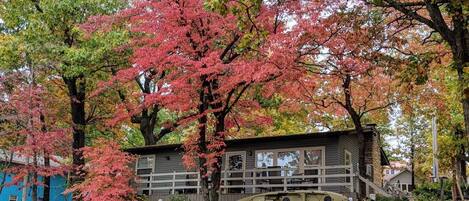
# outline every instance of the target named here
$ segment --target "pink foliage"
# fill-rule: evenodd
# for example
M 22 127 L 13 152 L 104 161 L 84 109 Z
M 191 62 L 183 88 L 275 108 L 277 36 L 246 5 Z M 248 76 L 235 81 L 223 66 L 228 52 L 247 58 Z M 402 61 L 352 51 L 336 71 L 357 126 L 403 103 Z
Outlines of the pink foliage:
M 115 142 L 107 140 L 97 140 L 95 147 L 87 147 L 83 148 L 84 159 L 88 161 L 83 169 L 86 173 L 85 180 L 69 189 L 70 192 L 78 192 L 77 197 L 81 198 L 85 201 L 123 201 L 134 200 L 135 191 L 130 185 L 133 180 L 134 176 L 132 169 L 130 166 L 135 159 L 127 153 L 120 151 L 119 145 Z
M 6 85 L 14 83 L 15 87 L 10 90 L 3 90 L 3 95 L 4 101 L 0 101 L 0 112 L 8 123 L 15 126 L 4 136 L 10 138 L 12 143 L 6 155 L 11 155 L 8 153 L 14 153 L 14 156 L 21 158 L 25 164 L 8 168 L 4 171 L 14 174 L 13 180 L 9 185 L 15 185 L 23 181 L 23 177 L 34 173 L 42 177 L 57 175 L 64 175 L 71 168 L 65 163 L 63 158 L 68 157 L 71 152 L 71 139 L 69 133 L 69 129 L 61 128 L 53 124 L 58 118 L 54 112 L 49 106 L 48 93 L 40 86 L 18 82 L 18 77 L 23 75 L 16 74 L 17 77 L 11 79 L 5 78 L 0 81 L 0 88 L 7 89 Z M 45 185 L 33 179 L 24 184 L 27 186 L 32 185 Z M 52 166 L 44 166 L 44 157 L 49 157 L 51 161 Z

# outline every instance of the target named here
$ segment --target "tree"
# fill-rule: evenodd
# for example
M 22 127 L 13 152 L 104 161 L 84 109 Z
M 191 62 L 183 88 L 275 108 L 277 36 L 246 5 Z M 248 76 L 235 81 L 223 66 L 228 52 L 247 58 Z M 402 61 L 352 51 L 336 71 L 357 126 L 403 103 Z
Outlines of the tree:
M 88 38 L 79 31 L 78 26 L 87 20 L 89 16 L 112 13 L 126 5 L 124 1 L 101 0 L 85 1 L 54 1 L 50 0 L 36 1 L 14 1 L 2 2 L 0 12 L 2 16 L 2 36 L 11 38 L 3 42 L 2 58 L 9 58 L 1 65 L 13 69 L 23 67 L 23 63 L 15 62 L 22 59 L 20 55 L 26 53 L 34 63 L 38 71 L 47 71 L 50 75 L 51 80 L 57 81 L 59 77 L 65 85 L 70 106 L 71 126 L 73 130 L 73 164 L 79 168 L 85 164 L 80 150 L 85 144 L 86 125 L 95 120 L 96 106 L 86 104 L 89 90 L 89 83 L 103 75 L 102 70 L 109 66 L 118 65 L 120 60 L 116 55 L 113 48 L 123 36 L 118 34 L 110 34 L 105 36 Z M 25 49 L 15 49 L 19 43 Z M 74 174 L 79 181 L 80 173 Z
M 15 88 L 9 93 L 4 93 L 0 106 L 3 122 L 14 125 L 4 133 L 5 137 L 16 140 L 9 148 L 8 153 L 11 157 L 22 157 L 26 160 L 26 164 L 19 166 L 12 166 L 5 169 L 5 173 L 11 173 L 15 175 L 11 184 L 17 184 L 23 181 L 23 188 L 32 188 L 32 201 L 38 200 L 38 191 L 37 186 L 44 185 L 44 199 L 49 200 L 50 177 L 56 175 L 63 175 L 70 170 L 68 165 L 64 164 L 63 158 L 67 156 L 70 152 L 70 139 L 67 134 L 67 129 L 51 126 L 55 119 L 52 111 L 47 110 L 48 100 L 46 100 L 47 94 L 41 86 L 36 85 L 34 76 L 34 72 L 30 70 L 24 73 L 32 75 L 32 78 L 24 78 L 29 83 L 24 83 L 20 78 L 24 75 L 19 73 L 13 74 L 17 80 L 11 81 L 15 84 Z M 2 80 L 1 85 L 5 86 L 5 83 L 14 79 L 10 78 Z M 54 162 L 57 165 L 51 166 L 49 165 L 50 161 Z M 44 182 L 39 181 L 39 177 L 44 177 Z M 28 178 L 25 183 L 22 178 Z
M 72 187 L 69 191 L 75 191 L 79 192 L 76 196 L 86 201 L 100 201 L 104 200 L 113 201 L 124 201 L 135 200 L 135 190 L 129 185 L 133 180 L 133 171 L 130 164 L 134 161 L 134 158 L 127 153 L 120 151 L 119 145 L 115 142 L 101 139 L 95 142 L 95 146 L 83 148 L 84 159 L 88 161 L 84 169 L 87 173 L 84 181 Z
M 299 66 L 306 69 L 309 73 L 307 77 L 296 80 L 301 86 L 298 98 L 304 101 L 313 111 L 312 117 L 317 116 L 323 117 L 327 115 L 326 122 L 316 122 L 324 128 L 330 128 L 331 119 L 344 119 L 344 127 L 352 125 L 358 134 L 359 148 L 359 173 L 366 178 L 366 166 L 365 153 L 372 147 L 365 143 L 364 129 L 363 124 L 366 119 L 370 119 L 370 114 L 378 112 L 387 108 L 399 100 L 395 95 L 398 89 L 392 74 L 392 67 L 400 65 L 400 61 L 390 59 L 385 50 L 387 45 L 398 45 L 385 35 L 385 27 L 380 24 L 382 19 L 378 17 L 364 5 L 349 6 L 345 2 L 326 6 L 335 11 L 320 21 L 319 26 L 324 27 L 321 33 L 307 33 L 308 29 L 301 28 L 308 39 L 303 45 L 306 49 L 302 60 L 297 61 Z M 365 194 L 364 182 L 360 182 L 361 196 Z
M 421 43 L 428 43 L 432 36 L 437 33 L 441 39 L 435 39 L 444 42 L 449 45 L 452 55 L 452 64 L 447 66 L 454 68 L 457 73 L 458 82 L 464 117 L 465 127 L 465 131 L 466 141 L 469 137 L 469 91 L 467 79 L 467 70 L 469 59 L 469 45 L 468 12 L 467 4 L 463 0 L 453 1 L 418 1 L 408 2 L 392 0 L 381 0 L 377 1 L 365 1 L 377 7 L 383 8 L 385 13 L 389 13 L 394 16 L 392 22 L 404 24 L 404 28 L 417 29 L 418 26 L 425 26 L 430 29 L 428 36 L 423 39 Z M 460 161 L 461 164 L 465 167 L 465 161 Z M 466 174 L 460 176 L 465 180 Z
M 217 200 L 220 183 L 221 163 L 221 157 L 225 148 L 224 140 L 227 129 L 226 123 L 228 115 L 235 107 L 249 87 L 257 83 L 267 82 L 281 76 L 292 76 L 293 72 L 286 71 L 292 58 L 285 57 L 279 52 L 272 51 L 273 48 L 279 49 L 280 41 L 287 35 L 279 31 L 284 24 L 275 19 L 275 15 L 280 16 L 280 10 L 274 12 L 266 5 L 262 8 L 249 1 L 233 4 L 233 10 L 238 9 L 253 15 L 245 18 L 241 18 L 238 25 L 236 18 L 231 12 L 223 13 L 207 11 L 204 7 L 204 1 L 140 1 L 134 2 L 133 6 L 117 15 L 112 19 L 120 19 L 131 25 L 131 32 L 136 33 L 131 42 L 133 51 L 132 64 L 130 68 L 120 70 L 112 81 L 116 80 L 122 83 L 130 82 L 140 77 L 141 73 L 149 73 L 155 75 L 165 75 L 151 84 L 158 83 L 158 89 L 148 93 L 140 93 L 136 95 L 146 100 L 137 107 L 135 114 L 149 108 L 161 106 L 183 116 L 178 122 L 179 125 L 187 125 L 195 121 L 194 135 L 185 146 L 188 153 L 185 158 L 191 161 L 195 158 L 199 159 L 199 170 L 202 177 L 202 192 L 208 201 L 208 178 L 212 177 L 212 200 Z M 107 17 L 99 19 L 97 24 L 109 25 Z M 269 38 L 269 33 L 278 34 Z M 195 164 L 188 161 L 187 164 Z

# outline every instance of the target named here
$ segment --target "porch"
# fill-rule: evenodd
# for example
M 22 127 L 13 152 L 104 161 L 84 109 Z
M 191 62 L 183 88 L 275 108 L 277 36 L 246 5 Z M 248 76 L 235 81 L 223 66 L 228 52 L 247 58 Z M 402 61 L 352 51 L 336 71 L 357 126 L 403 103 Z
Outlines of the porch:
M 272 166 L 264 168 L 258 168 L 239 170 L 228 170 L 222 171 L 221 188 L 221 193 L 226 195 L 241 194 L 253 194 L 274 191 L 314 190 L 323 190 L 337 192 L 348 196 L 354 192 L 354 176 L 353 165 L 334 165 L 328 166 L 303 167 L 303 169 Z M 139 194 L 144 194 L 156 196 L 165 196 L 175 194 L 200 194 L 200 176 L 198 172 L 174 172 L 168 173 L 153 173 L 140 175 L 136 182 Z

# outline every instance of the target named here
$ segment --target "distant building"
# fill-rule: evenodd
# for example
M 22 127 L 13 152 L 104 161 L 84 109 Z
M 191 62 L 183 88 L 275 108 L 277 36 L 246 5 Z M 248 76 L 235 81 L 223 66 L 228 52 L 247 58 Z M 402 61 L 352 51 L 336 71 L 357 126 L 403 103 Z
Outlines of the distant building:
M 389 188 L 393 187 L 394 189 L 398 189 L 403 192 L 408 192 L 412 190 L 413 189 L 412 184 L 412 173 L 409 166 L 406 161 L 390 161 L 390 165 L 383 168 L 383 180 L 384 186 Z
M 0 201 L 21 201 L 23 192 L 22 184 L 21 182 L 17 185 L 8 185 L 12 182 L 14 175 L 10 174 L 5 174 L 0 168 L 0 181 L 4 181 L 5 186 L 1 189 L 0 194 Z M 50 194 L 50 201 L 71 201 L 71 194 L 63 194 L 63 193 L 67 187 L 67 180 L 64 176 L 56 175 L 51 177 Z M 8 163 L 14 166 L 20 166 L 28 163 L 28 158 L 15 153 L 16 154 L 11 155 L 8 151 L 0 150 L 0 166 L 6 165 Z M 38 186 L 38 201 L 42 201 L 43 199 L 44 190 L 43 186 Z M 32 189 L 30 186 L 27 191 L 27 201 L 32 201 Z M 59 164 L 51 160 L 51 166 L 57 167 Z M 38 160 L 39 165 L 43 165 L 44 160 Z M 39 179 L 42 183 L 43 178 L 39 176 Z M 12 158 L 9 157 L 12 156 Z

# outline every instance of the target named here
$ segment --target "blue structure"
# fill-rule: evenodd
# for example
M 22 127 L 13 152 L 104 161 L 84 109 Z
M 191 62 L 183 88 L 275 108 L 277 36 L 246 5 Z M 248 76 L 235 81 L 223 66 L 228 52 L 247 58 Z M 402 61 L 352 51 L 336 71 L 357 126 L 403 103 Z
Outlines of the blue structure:
M 58 175 L 51 177 L 50 194 L 50 201 L 71 201 L 72 195 L 70 194 L 65 195 L 61 193 L 63 193 L 67 187 L 67 180 L 63 177 Z M 23 190 L 21 186 L 22 184 L 17 185 L 11 185 L 13 186 L 5 185 L 0 195 L 0 201 L 21 201 L 22 195 Z M 38 201 L 42 201 L 44 188 L 42 186 L 38 186 Z M 29 188 L 27 192 L 28 192 L 28 196 L 27 201 L 32 201 L 31 194 L 33 189 Z M 12 180 L 12 175 L 7 175 L 5 184 L 9 184 Z M 3 178 L 3 173 L 0 173 L 0 180 L 4 179 Z M 38 180 L 42 180 L 41 176 Z

